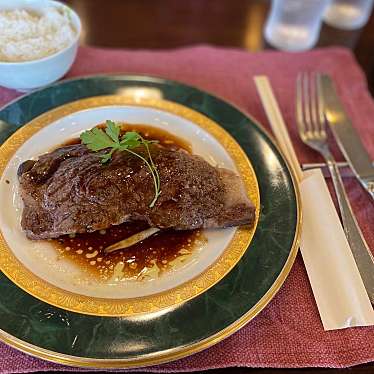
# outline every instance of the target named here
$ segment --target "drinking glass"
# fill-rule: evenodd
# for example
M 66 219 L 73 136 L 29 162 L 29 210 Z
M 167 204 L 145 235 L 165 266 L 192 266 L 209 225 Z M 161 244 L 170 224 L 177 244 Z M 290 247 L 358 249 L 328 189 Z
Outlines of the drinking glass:
M 327 8 L 323 18 L 326 23 L 332 26 L 343 29 L 351 30 L 360 28 L 364 26 L 367 22 L 371 13 L 374 4 L 374 0 L 333 0 L 329 7 Z
M 320 30 L 322 16 L 330 0 L 272 0 L 271 10 L 265 26 L 265 38 L 269 44 L 279 49 L 291 51 L 299 51 L 312 48 L 317 42 Z

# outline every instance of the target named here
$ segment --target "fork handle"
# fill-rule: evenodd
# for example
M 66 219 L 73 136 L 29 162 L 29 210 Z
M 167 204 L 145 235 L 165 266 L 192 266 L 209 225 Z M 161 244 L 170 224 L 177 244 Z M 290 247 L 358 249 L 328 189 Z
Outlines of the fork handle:
M 374 304 L 374 258 L 363 236 L 356 219 L 348 199 L 340 173 L 337 165 L 334 159 L 329 155 L 325 155 L 326 161 L 331 174 L 342 218 L 344 230 L 356 263 L 367 292 L 372 304 Z

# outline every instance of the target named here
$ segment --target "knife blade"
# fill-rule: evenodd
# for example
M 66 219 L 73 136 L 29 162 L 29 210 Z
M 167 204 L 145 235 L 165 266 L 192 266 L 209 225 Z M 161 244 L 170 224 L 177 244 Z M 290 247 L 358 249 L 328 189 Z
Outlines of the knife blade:
M 371 160 L 360 138 L 346 112 L 337 93 L 335 86 L 332 80 L 329 76 L 325 74 L 321 76 L 321 86 L 324 98 L 325 114 L 327 121 L 340 149 L 353 171 L 358 180 L 374 200 L 374 168 Z

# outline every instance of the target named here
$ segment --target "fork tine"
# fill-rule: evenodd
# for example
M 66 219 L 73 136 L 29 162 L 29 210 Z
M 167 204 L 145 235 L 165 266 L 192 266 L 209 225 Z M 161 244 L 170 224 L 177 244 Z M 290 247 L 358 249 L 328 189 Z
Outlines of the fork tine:
M 318 112 L 317 105 L 318 97 L 317 99 L 318 94 L 316 78 L 317 78 L 315 73 L 311 73 L 310 76 L 310 103 L 311 119 L 312 131 L 316 134 L 320 131 L 318 117 Z
M 309 132 L 313 130 L 311 122 L 310 107 L 310 98 L 309 85 L 309 81 L 308 74 L 306 73 L 302 73 L 303 93 L 303 98 L 304 116 L 305 122 L 306 132 Z
M 326 152 L 329 152 L 326 133 L 325 131 L 326 121 L 324 114 L 324 108 L 322 84 L 323 76 L 318 73 L 307 73 L 306 72 L 298 74 L 296 85 L 296 115 L 299 134 L 303 142 L 318 152 L 326 156 Z
M 306 132 L 305 125 L 303 115 L 303 100 L 302 79 L 302 74 L 299 73 L 297 76 L 296 83 L 296 121 L 300 135 Z
M 316 78 L 317 98 L 318 106 L 317 111 L 318 109 L 318 121 L 320 125 L 320 131 L 321 129 L 322 136 L 326 137 L 326 133 L 325 129 L 326 125 L 326 121 L 324 113 L 324 100 L 321 81 L 322 77 L 320 73 L 316 73 Z

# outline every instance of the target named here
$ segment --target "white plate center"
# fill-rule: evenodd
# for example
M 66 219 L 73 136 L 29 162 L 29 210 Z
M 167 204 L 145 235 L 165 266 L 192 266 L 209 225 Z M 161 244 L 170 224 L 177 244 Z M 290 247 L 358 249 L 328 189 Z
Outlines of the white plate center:
M 116 281 L 100 282 L 84 274 L 79 266 L 66 259 L 60 259 L 57 251 L 49 242 L 28 240 L 21 229 L 20 222 L 23 204 L 20 197 L 17 176 L 17 170 L 20 164 L 26 160 L 33 159 L 70 139 L 78 137 L 81 132 L 109 119 L 120 122 L 135 124 L 144 124 L 163 129 L 191 143 L 193 153 L 201 156 L 210 163 L 236 171 L 235 164 L 221 144 L 211 135 L 193 122 L 173 114 L 153 108 L 133 106 L 107 106 L 83 110 L 66 116 L 52 123 L 35 134 L 20 147 L 10 161 L 0 180 L 0 198 L 2 202 L 2 207 L 0 217 L 0 229 L 8 245 L 20 262 L 35 274 L 47 282 L 71 292 L 93 297 L 112 298 L 128 298 L 145 296 L 165 291 L 180 285 L 196 277 L 215 262 L 221 255 L 233 237 L 237 228 L 231 228 L 219 230 L 205 230 L 204 234 L 208 241 L 201 248 L 196 248 L 193 255 L 176 271 L 166 273 L 159 277 L 141 281 Z

